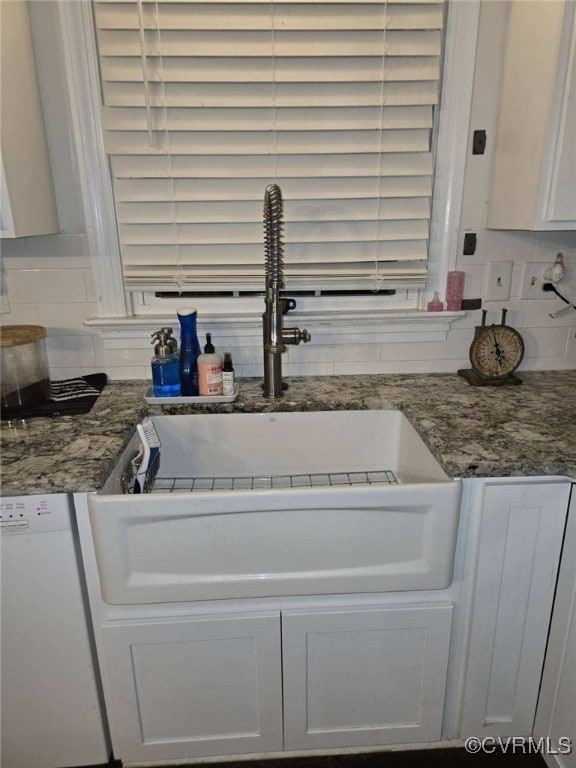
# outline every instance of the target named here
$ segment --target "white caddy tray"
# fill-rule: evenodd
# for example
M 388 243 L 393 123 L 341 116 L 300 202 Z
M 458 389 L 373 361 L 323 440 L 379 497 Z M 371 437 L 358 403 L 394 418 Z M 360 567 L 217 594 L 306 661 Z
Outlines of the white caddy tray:
M 234 391 L 232 395 L 212 396 L 178 396 L 160 397 L 154 396 L 152 387 L 149 388 L 144 398 L 148 404 L 163 405 L 196 404 L 206 404 L 229 403 L 233 402 L 237 399 L 239 390 L 239 385 L 236 381 L 234 385 Z

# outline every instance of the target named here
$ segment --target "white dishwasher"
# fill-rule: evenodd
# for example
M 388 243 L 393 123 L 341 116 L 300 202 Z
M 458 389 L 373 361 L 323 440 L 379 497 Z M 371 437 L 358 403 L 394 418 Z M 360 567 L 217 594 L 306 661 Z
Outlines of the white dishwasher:
M 71 497 L 65 494 L 52 494 L 0 498 L 0 585 L 1 593 L 0 638 L 1 682 L 0 691 L 1 735 L 0 750 L 1 768 L 59 768 L 107 763 L 110 755 L 109 742 L 97 679 L 96 664 L 88 624 L 82 584 L 72 528 Z

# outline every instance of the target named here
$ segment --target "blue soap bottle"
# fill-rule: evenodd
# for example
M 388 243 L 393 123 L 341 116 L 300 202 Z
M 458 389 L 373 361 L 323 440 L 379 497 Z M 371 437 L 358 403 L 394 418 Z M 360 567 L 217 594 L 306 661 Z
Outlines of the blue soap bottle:
M 155 340 L 154 355 L 151 362 L 153 386 L 153 393 L 155 397 L 166 397 L 179 396 L 181 392 L 180 382 L 179 359 L 176 340 L 172 337 L 172 328 L 163 328 L 152 334 L 153 344 Z

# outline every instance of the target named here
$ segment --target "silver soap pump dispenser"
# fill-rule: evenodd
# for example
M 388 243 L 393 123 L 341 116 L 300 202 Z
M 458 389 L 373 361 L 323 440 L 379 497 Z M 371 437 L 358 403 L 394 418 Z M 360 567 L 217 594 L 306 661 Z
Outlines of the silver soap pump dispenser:
M 153 393 L 155 397 L 174 397 L 180 395 L 179 358 L 176 339 L 172 335 L 172 328 L 165 327 L 152 334 L 152 344 L 155 340 L 154 353 L 151 362 L 153 386 Z

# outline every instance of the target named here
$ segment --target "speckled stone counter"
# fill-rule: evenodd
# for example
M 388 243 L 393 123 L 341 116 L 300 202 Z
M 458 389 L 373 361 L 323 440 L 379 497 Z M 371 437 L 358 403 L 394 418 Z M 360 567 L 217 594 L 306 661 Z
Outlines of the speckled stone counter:
M 472 387 L 455 374 L 377 375 L 290 378 L 290 389 L 280 401 L 269 402 L 262 397 L 259 379 L 241 380 L 238 401 L 225 405 L 148 407 L 143 398 L 150 384 L 142 381 L 113 383 L 107 386 L 90 413 L 84 416 L 34 419 L 22 424 L 3 421 L 1 431 L 2 465 L 2 495 L 98 490 L 117 456 L 129 438 L 134 426 L 145 413 L 301 411 L 397 408 L 405 413 L 447 473 L 455 477 L 524 476 L 566 475 L 576 480 L 576 371 L 521 372 L 524 384 L 514 387 Z

